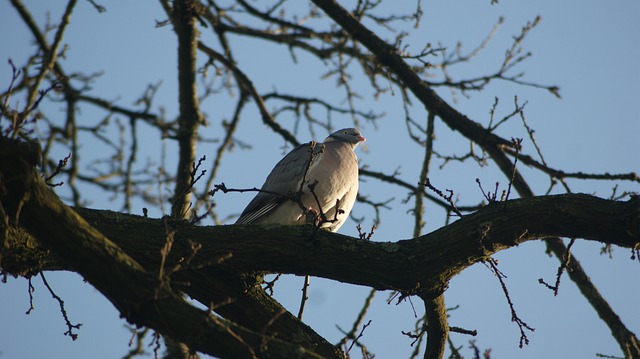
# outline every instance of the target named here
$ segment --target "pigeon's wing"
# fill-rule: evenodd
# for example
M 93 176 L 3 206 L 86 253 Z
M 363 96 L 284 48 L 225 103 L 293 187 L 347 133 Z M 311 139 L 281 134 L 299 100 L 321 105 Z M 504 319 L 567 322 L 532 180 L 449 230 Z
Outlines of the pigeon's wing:
M 304 177 L 310 166 L 310 161 L 318 155 L 319 149 L 322 145 L 313 143 L 301 144 L 295 148 L 282 159 L 275 166 L 267 177 L 260 191 L 247 206 L 236 222 L 238 224 L 245 224 L 258 223 L 269 214 L 289 199 L 291 195 L 300 190 L 300 186 Z M 313 146 L 314 152 L 310 152 Z

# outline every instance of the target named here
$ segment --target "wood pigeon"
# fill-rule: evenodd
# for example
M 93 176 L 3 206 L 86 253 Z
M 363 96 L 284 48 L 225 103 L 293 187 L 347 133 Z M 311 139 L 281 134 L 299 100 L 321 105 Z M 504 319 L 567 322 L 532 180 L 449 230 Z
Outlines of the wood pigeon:
M 354 151 L 360 142 L 366 141 L 360 131 L 354 128 L 345 128 L 332 133 L 321 143 L 312 142 L 299 145 L 278 162 L 267 177 L 260 191 L 246 207 L 236 222 L 238 224 L 303 224 L 308 222 L 308 218 L 319 223 L 321 227 L 336 232 L 347 219 L 355 201 L 358 190 L 358 161 Z

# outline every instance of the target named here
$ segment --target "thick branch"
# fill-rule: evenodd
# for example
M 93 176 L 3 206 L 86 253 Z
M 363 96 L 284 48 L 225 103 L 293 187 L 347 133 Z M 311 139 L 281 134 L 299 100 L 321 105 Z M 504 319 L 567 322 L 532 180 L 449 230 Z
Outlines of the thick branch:
M 531 240 L 547 237 L 578 237 L 632 248 L 640 243 L 640 196 L 625 202 L 610 201 L 587 195 L 558 195 L 512 200 L 505 203 L 495 203 L 434 232 L 414 239 L 397 241 L 394 237 L 388 242 L 371 242 L 324 231 L 316 231 L 313 226 L 234 226 L 197 227 L 186 224 L 176 226 L 175 259 L 189 256 L 189 239 L 203 245 L 193 262 L 202 264 L 209 263 L 214 259 L 220 259 L 224 266 L 242 272 L 267 271 L 319 276 L 344 282 L 368 286 L 381 290 L 396 289 L 410 292 L 418 288 L 436 293 L 444 291 L 446 284 L 453 276 L 474 263 L 484 260 L 497 252 Z M 135 251 L 143 244 L 145 250 L 163 245 L 163 221 L 119 214 L 116 223 L 113 215 L 107 217 L 101 212 L 91 219 L 92 223 L 118 242 L 126 251 Z M 131 236 L 133 226 L 140 228 L 140 236 Z M 84 215 L 89 215 L 87 210 L 78 210 Z
M 192 282 L 185 292 L 199 290 L 195 275 L 211 274 L 215 276 L 223 263 L 226 270 L 232 269 L 241 272 L 266 271 L 318 276 L 349 283 L 368 286 L 381 290 L 390 289 L 412 292 L 417 288 L 435 293 L 444 291 L 446 284 L 453 276 L 476 262 L 484 260 L 497 252 L 528 241 L 546 237 L 577 237 L 632 248 L 640 243 L 640 197 L 635 197 L 626 202 L 610 201 L 588 195 L 568 194 L 507 201 L 506 209 L 503 203 L 495 203 L 434 232 L 414 239 L 389 242 L 372 242 L 323 231 L 316 232 L 314 226 L 227 226 L 199 227 L 184 223 L 174 223 L 175 242 L 167 263 L 175 263 L 181 258 L 188 258 L 192 252 L 190 241 L 202 245 L 188 270 L 179 271 L 173 275 Z M 75 210 L 145 267 L 157 267 L 160 258 L 158 254 L 165 241 L 165 227 L 163 219 L 153 219 L 107 211 L 98 211 L 79 208 Z M 28 263 L 13 263 L 9 261 L 13 252 L 24 244 L 9 242 L 16 249 L 7 250 L 3 268 L 11 273 L 23 274 Z M 52 269 L 64 264 L 48 258 Z
M 196 83 L 196 52 L 198 31 L 196 25 L 196 4 L 191 0 L 180 0 L 174 2 L 174 10 L 172 17 L 174 26 L 178 39 L 179 98 L 180 106 L 179 128 L 177 136 L 179 147 L 179 160 L 176 175 L 176 183 L 171 213 L 174 218 L 184 218 L 190 202 L 191 195 L 190 191 L 192 183 L 189 173 L 191 166 L 195 163 L 198 128 L 202 117 L 199 107 Z
M 421 297 L 425 304 L 426 325 L 427 337 L 427 344 L 424 356 L 425 359 L 437 359 L 443 357 L 446 343 L 448 338 L 449 328 L 444 297 L 443 293 L 433 298 L 431 298 L 427 295 Z

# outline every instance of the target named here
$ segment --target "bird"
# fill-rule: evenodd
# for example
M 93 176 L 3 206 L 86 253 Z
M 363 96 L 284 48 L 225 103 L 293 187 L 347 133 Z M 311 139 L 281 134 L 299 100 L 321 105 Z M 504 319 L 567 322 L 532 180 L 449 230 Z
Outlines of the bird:
M 366 140 L 357 128 L 345 128 L 331 133 L 322 143 L 312 142 L 299 145 L 279 161 L 268 175 L 262 187 L 237 219 L 236 224 L 277 224 L 292 225 L 312 222 L 329 231 L 335 232 L 344 224 L 354 204 L 358 190 L 358 160 L 354 151 L 358 145 Z

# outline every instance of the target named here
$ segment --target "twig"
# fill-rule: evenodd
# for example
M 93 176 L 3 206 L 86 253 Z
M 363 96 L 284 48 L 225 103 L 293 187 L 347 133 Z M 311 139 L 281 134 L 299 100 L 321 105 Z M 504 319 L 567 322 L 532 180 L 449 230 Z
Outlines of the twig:
M 452 199 L 454 191 L 447 189 L 446 190 L 449 194 L 444 196 L 443 192 L 433 186 L 430 181 L 427 177 L 424 182 L 424 185 L 449 203 L 451 210 L 455 213 L 460 217 L 462 217 L 462 214 L 455 204 Z
M 371 230 L 367 233 L 362 232 L 362 228 L 360 224 L 357 224 L 356 228 L 358 232 L 359 236 L 359 237 L 361 240 L 370 241 L 377 227 L 374 223 L 374 225 L 372 225 Z
M 40 272 L 41 278 L 45 286 L 54 299 L 58 302 L 62 316 L 63 316 L 65 323 L 67 327 L 67 331 L 63 334 L 70 336 L 74 341 L 78 338 L 78 334 L 73 332 L 74 329 L 78 329 L 83 325 L 80 323 L 76 324 L 72 324 L 69 319 L 64 305 L 64 301 L 55 293 L 47 281 L 45 277 L 43 272 Z
M 174 195 L 175 198 L 187 198 L 186 196 L 190 194 L 196 184 L 206 173 L 206 169 L 202 170 L 199 175 L 198 172 L 201 166 L 206 160 L 206 155 L 204 155 L 200 158 L 199 158 L 197 163 L 193 162 L 191 164 L 191 169 L 189 170 L 185 168 L 189 179 L 186 185 L 183 189 L 182 193 L 178 195 Z M 190 205 L 185 208 L 182 208 L 182 210 L 177 218 L 177 219 L 181 219 L 185 218 L 186 214 L 191 207 Z M 204 214 L 205 218 L 208 211 Z
M 267 281 L 263 280 L 263 284 L 265 284 L 265 286 L 262 290 L 269 291 L 269 296 L 273 296 L 274 292 L 274 286 L 276 282 L 282 275 L 282 273 L 278 273 L 274 279 L 270 281 Z
M 452 326 L 450 328 L 449 326 L 449 331 L 452 332 L 474 336 L 475 336 L 478 334 L 477 330 L 470 330 L 458 327 Z
M 51 187 L 55 187 L 63 185 L 64 183 L 63 181 L 56 183 L 51 183 L 51 181 L 54 177 L 58 175 L 63 168 L 67 166 L 69 160 L 72 156 L 71 152 L 66 157 L 60 160 L 59 160 L 58 164 L 56 168 L 52 174 L 45 178 L 45 183 Z
M 153 334 L 153 338 L 151 342 L 151 343 L 147 346 L 152 347 L 153 345 L 154 359 L 158 359 L 159 357 L 159 353 L 161 346 L 161 339 L 160 341 L 161 336 L 158 332 L 154 331 Z
M 512 185 L 516 177 L 517 171 L 518 154 L 521 149 L 522 140 L 521 138 L 517 139 L 512 138 L 511 140 L 514 148 L 515 148 L 515 155 L 512 174 L 507 188 L 506 195 L 501 199 L 503 203 L 503 208 L 506 208 L 507 202 L 509 198 L 511 191 Z
M 33 292 L 35 291 L 35 287 L 32 284 L 32 277 L 29 277 L 28 280 L 28 286 L 29 304 L 30 306 L 29 307 L 25 314 L 28 315 L 34 310 L 33 297 Z
M 478 185 L 480 190 L 484 197 L 489 203 L 494 202 L 497 200 L 497 195 L 499 184 L 499 182 L 496 182 L 495 186 L 495 190 L 493 194 L 489 191 L 485 192 L 482 186 L 481 182 L 479 178 L 475 178 L 477 179 L 475 180 Z
M 413 339 L 412 343 L 409 345 L 413 347 L 414 345 L 420 341 L 426 332 L 426 325 L 423 324 L 416 332 L 411 332 L 401 331 L 402 334 L 412 339 Z M 420 321 L 424 321 L 424 317 L 420 319 Z
M 209 191 L 207 194 L 213 196 L 219 191 L 224 193 L 235 192 L 241 193 L 248 192 L 259 192 L 276 195 L 281 196 L 285 194 L 276 192 L 265 190 L 260 189 L 256 187 L 248 188 L 243 188 L 239 189 L 235 188 L 228 188 L 224 182 L 220 183 L 221 184 L 214 185 L 214 189 Z
M 490 265 L 488 266 L 498 279 L 500 283 L 501 287 L 509 305 L 511 313 L 511 320 L 517 324 L 520 330 L 520 334 L 519 347 L 523 349 L 523 345 L 529 345 L 529 340 L 525 333 L 524 329 L 527 329 L 532 332 L 536 330 L 530 326 L 521 319 L 520 319 L 515 310 L 514 304 L 511 299 L 505 283 L 503 279 L 506 277 L 502 272 L 498 270 L 496 262 L 493 258 L 489 258 L 485 263 Z
M 554 296 L 558 295 L 559 288 L 561 277 L 563 273 L 567 267 L 571 259 L 571 255 L 570 251 L 575 241 L 575 238 L 572 238 L 566 249 L 566 253 L 565 254 L 562 262 L 557 271 L 556 280 L 555 284 L 552 286 L 547 283 L 541 278 L 539 278 L 538 282 L 546 286 L 546 287 L 554 292 Z
M 596 357 L 610 359 L 626 359 L 623 357 L 608 355 L 599 353 L 595 353 Z
M 631 255 L 630 259 L 632 260 L 636 260 L 637 259 L 639 263 L 640 261 L 640 243 L 637 243 L 635 248 L 632 248 L 631 251 Z
M 10 82 L 3 103 L 2 107 L 0 109 L 0 124 L 5 113 L 9 110 L 8 104 L 13 93 L 15 82 L 21 74 L 22 72 L 21 70 L 17 69 L 15 65 L 11 59 L 9 59 L 8 62 L 12 70 L 12 74 Z M 2 132 L 1 129 L 3 127 L 0 127 L 0 133 Z
M 364 319 L 364 318 L 370 307 L 377 290 L 372 289 L 369 294 L 365 300 L 363 305 L 354 322 L 350 331 L 346 332 L 337 326 L 338 330 L 344 334 L 344 336 L 336 346 L 337 347 L 341 347 L 346 344 L 348 340 L 356 338 L 355 334 L 358 328 Z
M 365 324 L 364 324 L 360 332 L 357 337 L 355 337 L 352 343 L 349 347 L 346 352 L 348 354 L 353 347 L 363 335 L 366 328 L 370 325 L 372 321 L 370 320 Z
M 301 288 L 302 294 L 301 299 L 300 306 L 297 317 L 300 321 L 302 318 L 306 302 L 308 299 L 308 290 L 310 283 L 310 277 L 309 275 L 305 275 L 304 282 L 302 289 Z
M 145 328 L 141 331 L 138 331 L 136 327 L 131 327 L 132 335 L 129 342 L 129 347 L 132 347 L 135 342 L 135 347 L 129 350 L 129 352 L 121 359 L 131 359 L 137 356 L 142 356 L 145 354 L 144 345 L 145 338 L 149 331 L 149 328 Z

